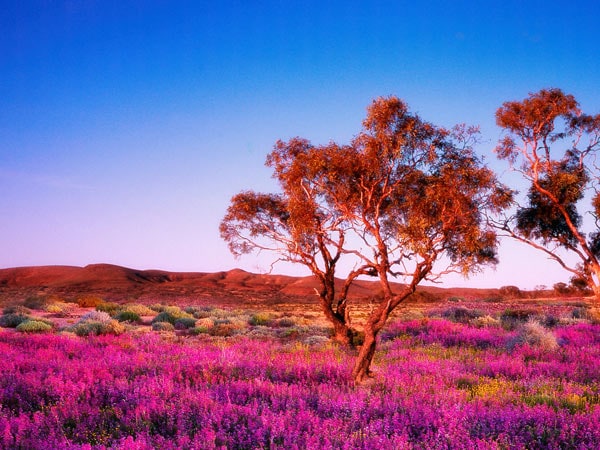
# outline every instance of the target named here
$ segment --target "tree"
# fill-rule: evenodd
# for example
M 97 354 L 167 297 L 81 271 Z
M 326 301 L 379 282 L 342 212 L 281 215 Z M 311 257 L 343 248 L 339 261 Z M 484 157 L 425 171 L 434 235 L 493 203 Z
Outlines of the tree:
M 332 323 L 339 341 L 349 340 L 354 332 L 349 326 L 347 303 L 348 288 L 359 275 L 377 275 L 382 293 L 379 302 L 364 324 L 364 342 L 360 348 L 352 376 L 358 383 L 369 376 L 378 334 L 395 308 L 415 292 L 417 285 L 424 280 L 435 280 L 451 271 L 467 275 L 484 265 L 496 263 L 496 233 L 487 225 L 486 212 L 497 213 L 509 204 L 512 192 L 498 183 L 492 171 L 482 165 L 471 149 L 477 130 L 461 126 L 452 132 L 435 126 L 410 113 L 406 104 L 395 97 L 376 99 L 368 109 L 362 132 L 348 145 L 329 144 L 318 148 L 299 138 L 277 144 L 267 160 L 282 190 L 281 194 L 256 194 L 248 191 L 234 197 L 221 226 L 221 233 L 234 253 L 240 254 L 259 249 L 274 250 L 284 260 L 306 264 L 321 282 L 320 298 L 325 314 Z M 340 292 L 336 294 L 334 280 L 337 263 L 343 257 L 354 261 L 354 270 L 350 271 Z M 394 292 L 390 277 L 399 278 L 404 282 L 398 292 Z
M 600 234 L 599 230 L 600 208 L 599 173 L 595 158 L 600 146 L 600 115 L 594 116 L 583 114 L 574 96 L 565 94 L 559 89 L 543 89 L 521 101 L 505 102 L 496 112 L 497 123 L 507 133 L 495 149 L 498 158 L 508 161 L 513 169 L 521 174 L 529 185 L 526 200 L 516 203 L 516 213 L 496 225 L 506 234 L 543 252 L 572 274 L 574 280 L 583 281 L 592 289 L 596 296 L 600 296 Z M 595 220 L 595 228 L 590 232 L 586 232 L 582 213 L 578 208 L 585 199 L 587 191 L 591 193 L 591 207 L 589 211 Z M 574 256 L 576 263 L 571 263 L 564 257 L 564 253 Z
M 376 99 L 369 107 L 362 131 L 348 148 L 339 149 L 346 153 L 342 167 L 332 167 L 339 190 L 332 201 L 361 241 L 361 247 L 346 250 L 360 259 L 364 266 L 378 275 L 382 293 L 379 303 L 364 323 L 364 340 L 353 370 L 354 380 L 361 381 L 370 375 L 370 366 L 375 352 L 377 336 L 396 307 L 414 293 L 418 284 L 424 280 L 435 281 L 448 272 L 458 272 L 466 276 L 484 265 L 496 263 L 496 234 L 487 224 L 485 212 L 498 213 L 510 203 L 511 191 L 498 183 L 492 171 L 483 166 L 474 154 L 471 146 L 476 136 L 476 129 L 459 126 L 452 132 L 435 126 L 410 113 L 406 104 L 396 97 Z M 401 278 L 404 284 L 398 292 L 393 291 L 390 277 Z

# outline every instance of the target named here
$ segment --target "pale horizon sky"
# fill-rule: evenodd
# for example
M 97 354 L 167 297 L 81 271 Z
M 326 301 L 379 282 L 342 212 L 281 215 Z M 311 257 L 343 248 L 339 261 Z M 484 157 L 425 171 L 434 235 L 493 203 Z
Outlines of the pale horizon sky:
M 600 59 L 597 47 L 600 4 L 594 1 L 566 2 L 553 1 L 303 2 L 255 1 L 240 2 L 82 1 L 4 2 L 0 17 L 3 33 L 0 47 L 0 266 L 116 264 L 133 268 L 209 272 L 240 268 L 254 272 L 268 271 L 271 258 L 247 256 L 235 261 L 219 236 L 218 227 L 232 195 L 244 189 L 272 191 L 277 188 L 263 162 L 276 140 L 300 136 L 320 145 L 332 140 L 345 144 L 358 132 L 368 104 L 377 96 L 398 95 L 426 120 L 445 127 L 462 122 L 481 125 L 483 142 L 476 149 L 508 185 L 520 187 L 503 162 L 497 161 L 491 151 L 500 136 L 493 114 L 504 101 L 519 100 L 542 88 L 557 87 L 575 96 L 586 113 L 600 112 Z M 500 250 L 500 265 L 468 280 L 449 276 L 442 286 L 496 287 L 513 284 L 525 289 L 568 280 L 570 275 L 538 253 L 514 242 L 504 242 Z M 304 275 L 304 270 L 276 266 L 274 272 Z

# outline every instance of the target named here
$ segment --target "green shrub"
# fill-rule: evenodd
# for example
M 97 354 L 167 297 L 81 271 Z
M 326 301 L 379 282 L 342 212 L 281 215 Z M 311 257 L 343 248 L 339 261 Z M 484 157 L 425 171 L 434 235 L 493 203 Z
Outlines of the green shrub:
M 188 329 L 195 327 L 196 323 L 196 319 L 192 317 L 193 318 L 187 318 L 183 317 L 185 318 L 180 318 L 175 321 L 174 325 L 175 329 L 179 330 L 183 330 Z
M 134 303 L 135 304 L 129 304 L 125 305 L 122 307 L 123 311 L 131 312 L 136 314 L 140 316 L 153 316 L 157 313 L 155 311 L 145 305 L 141 304 L 138 304 Z
M 171 323 L 167 322 L 157 322 L 152 324 L 152 330 L 160 332 L 164 331 L 166 332 L 170 332 L 175 330 L 174 326 Z
M 120 322 L 125 322 L 140 323 L 141 319 L 140 315 L 134 312 L 127 310 L 126 310 L 118 312 L 115 316 L 115 319 L 119 321 Z
M 168 322 L 175 326 L 176 320 L 184 318 L 193 319 L 193 316 L 186 313 L 179 308 L 175 307 L 168 307 L 163 311 L 158 314 L 152 321 L 152 323 L 161 322 Z
M 197 326 L 195 327 L 190 329 L 189 332 L 191 335 L 208 334 L 210 333 L 210 329 L 209 327 L 201 326 Z
M 253 314 L 252 314 L 249 320 L 248 321 L 249 325 L 254 326 L 267 326 L 272 323 L 272 318 L 270 314 L 261 312 Z
M 35 295 L 34 296 L 30 296 L 24 301 L 23 305 L 28 308 L 36 310 L 43 310 L 48 305 L 49 301 L 48 297 L 44 297 Z
M 125 328 L 122 324 L 115 320 L 111 320 L 108 322 L 104 322 L 89 320 L 77 324 L 71 329 L 79 336 L 102 335 L 109 335 L 107 334 L 118 335 L 125 332 Z
M 110 315 L 114 314 L 118 310 L 122 307 L 118 304 L 113 302 L 101 302 L 96 306 L 96 310 L 99 311 L 108 313 Z
M 20 314 L 6 314 L 0 317 L 0 327 L 11 328 L 16 328 L 20 324 L 26 321 L 31 320 L 29 316 Z
M 27 320 L 20 323 L 16 328 L 17 331 L 25 333 L 38 333 L 51 331 L 54 328 L 49 324 L 43 321 L 33 320 Z
M 82 296 L 77 298 L 75 302 L 81 307 L 93 307 L 95 308 L 100 304 L 104 303 L 103 299 L 99 297 L 88 295 L 84 296 Z

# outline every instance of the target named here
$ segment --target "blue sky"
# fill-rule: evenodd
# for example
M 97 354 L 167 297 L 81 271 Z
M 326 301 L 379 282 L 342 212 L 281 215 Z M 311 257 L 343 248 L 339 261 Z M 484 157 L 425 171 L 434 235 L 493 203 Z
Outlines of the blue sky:
M 81 265 L 104 262 L 139 268 L 198 271 L 226 270 L 237 266 L 255 272 L 269 269 L 268 257 L 233 259 L 218 236 L 218 225 L 232 195 L 243 189 L 275 190 L 263 160 L 276 140 L 300 135 L 319 145 L 333 139 L 345 143 L 357 133 L 367 105 L 375 96 L 396 94 L 424 118 L 445 127 L 460 122 L 481 125 L 484 140 L 477 150 L 508 184 L 516 183 L 490 152 L 501 133 L 494 123 L 494 112 L 504 101 L 521 99 L 542 87 L 559 87 L 576 97 L 585 111 L 596 114 L 600 109 L 600 60 L 597 49 L 600 6 L 596 1 L 384 2 L 262 2 L 76 1 L 4 2 L 0 15 L 0 97 L 0 267 L 52 264 Z M 468 281 L 450 278 L 447 285 L 496 286 L 511 284 L 526 287 L 568 280 L 568 276 L 541 256 L 513 242 L 502 246 L 500 266 Z

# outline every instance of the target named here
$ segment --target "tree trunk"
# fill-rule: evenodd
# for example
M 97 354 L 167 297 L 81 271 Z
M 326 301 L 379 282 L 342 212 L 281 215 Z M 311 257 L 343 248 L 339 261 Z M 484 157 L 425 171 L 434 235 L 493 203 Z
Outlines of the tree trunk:
M 344 316 L 339 314 L 332 309 L 330 300 L 326 297 L 322 296 L 320 298 L 323 311 L 327 319 L 333 325 L 333 341 L 343 346 L 352 348 L 354 346 L 353 339 L 355 332 L 349 325 Z
M 372 375 L 371 374 L 370 367 L 375 353 L 376 345 L 376 338 L 377 334 L 373 329 L 371 324 L 367 323 L 365 326 L 365 334 L 364 341 L 361 347 L 352 372 L 352 376 L 355 382 L 360 383 Z

